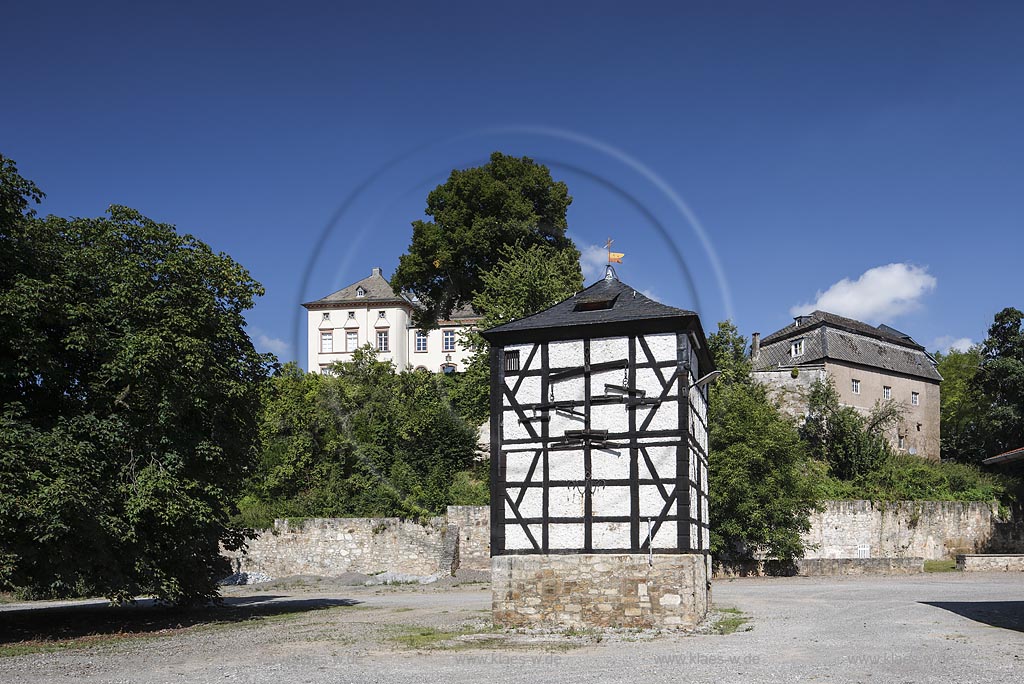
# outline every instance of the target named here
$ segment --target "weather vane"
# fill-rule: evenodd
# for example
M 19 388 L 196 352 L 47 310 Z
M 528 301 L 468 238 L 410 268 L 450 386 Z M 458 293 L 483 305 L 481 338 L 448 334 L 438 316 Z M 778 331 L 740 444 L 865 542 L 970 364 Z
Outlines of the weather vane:
M 617 263 L 621 264 L 625 253 L 615 252 L 611 252 L 611 247 L 614 242 L 609 236 L 606 242 L 605 247 L 608 253 L 608 264 Z

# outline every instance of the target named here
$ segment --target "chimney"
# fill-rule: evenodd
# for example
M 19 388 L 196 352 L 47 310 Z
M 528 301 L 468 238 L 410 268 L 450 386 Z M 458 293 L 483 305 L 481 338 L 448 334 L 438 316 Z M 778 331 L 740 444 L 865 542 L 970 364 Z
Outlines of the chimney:
M 373 267 L 371 275 L 376 276 L 382 276 L 382 271 L 380 267 Z
M 760 352 L 760 332 L 753 332 L 751 339 L 751 352 L 750 350 L 751 359 L 755 361 L 758 359 Z

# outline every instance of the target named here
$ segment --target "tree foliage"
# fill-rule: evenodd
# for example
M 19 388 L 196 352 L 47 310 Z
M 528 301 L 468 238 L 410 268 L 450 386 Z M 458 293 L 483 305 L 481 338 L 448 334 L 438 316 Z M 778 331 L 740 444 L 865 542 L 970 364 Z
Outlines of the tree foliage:
M 764 556 L 790 561 L 804 553 L 800 534 L 809 529 L 809 514 L 817 505 L 814 469 L 794 425 L 783 416 L 769 398 L 764 387 L 752 381 L 745 353 L 745 341 L 731 322 L 721 322 L 716 333 L 708 336 L 708 345 L 723 376 L 709 389 L 710 457 L 710 500 L 711 548 L 714 556 L 731 560 L 743 560 Z
M 448 317 L 452 311 L 471 302 L 475 294 L 484 290 L 482 275 L 498 264 L 502 247 L 517 244 L 525 250 L 534 245 L 543 245 L 580 255 L 565 234 L 567 209 L 572 200 L 564 183 L 553 181 L 549 169 L 526 157 L 518 158 L 495 152 L 484 166 L 452 171 L 447 181 L 428 194 L 425 213 L 434 220 L 413 222 L 413 237 L 407 253 L 402 255 L 390 284 L 397 290 L 410 291 L 419 298 L 422 308 L 416 315 L 416 325 L 426 328 L 433 327 L 439 319 Z
M 398 374 L 390 363 L 379 361 L 369 346 L 356 350 L 351 361 L 333 365 L 329 374 L 305 373 L 294 364 L 286 364 L 265 386 L 260 434 L 263 457 L 240 502 L 241 522 L 254 527 L 267 527 L 274 518 L 295 517 L 395 516 L 412 518 L 440 514 L 448 504 L 476 503 L 480 496 L 482 475 L 475 464 L 476 429 L 457 415 L 448 401 L 445 376 L 421 371 Z
M 814 458 L 828 465 L 830 474 L 842 480 L 850 480 L 871 472 L 893 454 L 892 449 L 885 435 L 886 430 L 894 427 L 902 414 L 902 407 L 895 401 L 879 402 L 867 415 L 861 414 L 856 408 L 841 404 L 833 382 L 830 378 L 826 380 L 818 380 L 812 385 L 808 401 L 808 414 L 801 429 L 801 434 Z
M 945 354 L 937 354 L 938 368 L 943 378 L 941 398 L 942 454 L 944 458 L 970 463 L 978 463 L 986 458 L 1024 445 L 1024 313 L 1009 306 L 997 313 L 983 343 L 963 352 L 952 350 Z
M 481 275 L 482 290 L 473 297 L 473 307 L 482 315 L 476 329 L 464 334 L 463 341 L 473 352 L 465 372 L 455 379 L 452 397 L 461 414 L 475 422 L 483 421 L 488 414 L 489 378 L 488 344 L 479 334 L 478 330 L 483 330 L 542 311 L 582 290 L 583 280 L 576 250 L 554 248 L 546 245 L 532 245 L 526 248 L 517 244 L 501 247 L 495 267 Z
M 263 290 L 240 265 L 196 239 L 124 207 L 112 206 L 107 217 L 91 219 L 34 218 L 27 211 L 27 201 L 42 195 L 4 162 L 1 242 L 5 259 L 0 292 L 0 586 L 47 597 L 99 592 L 119 601 L 148 592 L 167 602 L 202 601 L 216 595 L 216 580 L 230 572 L 218 546 L 238 547 L 242 536 L 228 527 L 227 508 L 255 455 L 259 387 L 271 358 L 257 353 L 245 332 L 243 313 Z
M 966 351 L 950 350 L 947 354 L 937 353 L 938 370 L 942 377 L 940 418 L 941 432 L 941 451 L 943 459 L 965 462 L 978 462 L 990 455 L 987 451 L 986 407 L 983 395 L 975 380 L 983 358 L 980 346 L 975 346 Z
M 988 456 L 1024 446 L 1024 312 L 1008 306 L 997 314 L 981 349 L 982 362 L 972 382 L 984 397 L 986 432 L 988 436 L 986 443 Z

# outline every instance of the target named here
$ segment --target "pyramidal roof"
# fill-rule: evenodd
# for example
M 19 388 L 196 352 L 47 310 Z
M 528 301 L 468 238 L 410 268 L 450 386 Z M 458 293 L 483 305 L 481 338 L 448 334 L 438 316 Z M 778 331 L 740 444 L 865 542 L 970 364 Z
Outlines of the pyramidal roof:
M 605 277 L 575 295 L 533 315 L 496 326 L 480 333 L 493 344 L 504 344 L 526 341 L 608 336 L 626 334 L 691 330 L 698 331 L 701 344 L 706 347 L 698 316 L 695 312 L 668 306 L 655 301 L 618 279 L 610 265 Z
M 372 303 L 376 304 L 389 303 L 403 304 L 409 306 L 413 306 L 412 302 L 407 298 L 395 292 L 383 276 L 380 268 L 374 267 L 370 276 L 339 290 L 320 299 L 304 303 L 303 306 L 307 308 L 322 308 L 347 303 Z

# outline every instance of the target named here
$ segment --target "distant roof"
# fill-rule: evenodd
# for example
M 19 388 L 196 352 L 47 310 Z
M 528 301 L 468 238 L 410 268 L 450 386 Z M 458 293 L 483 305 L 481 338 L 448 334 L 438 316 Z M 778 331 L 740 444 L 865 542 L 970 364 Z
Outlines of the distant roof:
M 646 333 L 685 330 L 693 332 L 698 336 L 702 366 L 709 368 L 713 366 L 697 313 L 665 305 L 651 299 L 618 279 L 613 268 L 609 267 L 606 277 L 573 296 L 533 315 L 497 326 L 481 332 L 482 336 L 493 344 L 510 344 L 522 341 L 533 341 L 619 335 L 626 333 Z
M 1024 447 L 1008 451 L 998 455 L 984 459 L 982 463 L 987 466 L 1015 466 L 1024 465 Z
M 406 297 L 394 291 L 386 279 L 382 275 L 380 268 L 373 268 L 370 276 L 328 295 L 321 299 L 304 303 L 303 306 L 307 308 L 322 308 L 349 303 L 372 303 L 376 304 L 389 303 L 402 304 L 412 307 L 413 303 Z
M 872 326 L 866 323 L 820 310 L 816 310 L 809 314 L 795 317 L 794 322 L 787 326 L 763 338 L 761 344 L 767 344 L 796 335 L 824 324 L 893 343 L 920 349 L 925 349 L 913 340 L 910 336 L 887 325 Z
M 376 305 L 387 304 L 398 304 L 414 309 L 419 308 L 419 302 L 404 295 L 396 293 L 384 277 L 380 268 L 374 267 L 370 276 L 328 295 L 321 299 L 304 303 L 303 306 L 308 309 L 334 308 L 348 304 L 372 304 Z M 468 305 L 452 311 L 450 317 L 437 321 L 440 327 L 450 327 L 454 325 L 461 325 L 466 321 L 480 319 L 478 315 Z
M 874 326 L 858 321 L 822 311 L 816 311 L 808 315 L 797 317 L 794 323 L 762 339 L 759 356 L 753 360 L 754 370 L 761 371 L 818 363 L 828 360 L 842 361 L 936 381 L 942 381 L 935 360 L 908 335 L 887 325 Z M 791 356 L 791 340 L 803 338 L 803 354 L 796 357 Z

